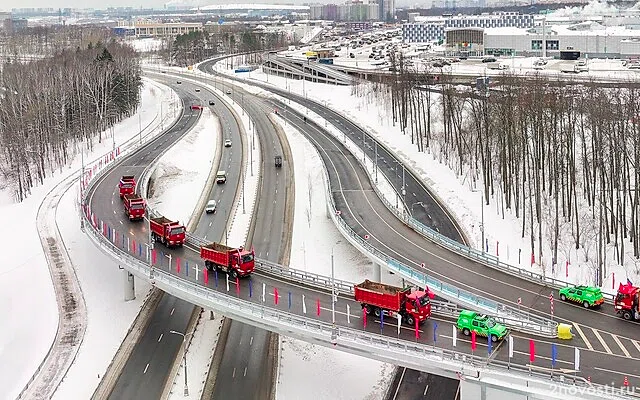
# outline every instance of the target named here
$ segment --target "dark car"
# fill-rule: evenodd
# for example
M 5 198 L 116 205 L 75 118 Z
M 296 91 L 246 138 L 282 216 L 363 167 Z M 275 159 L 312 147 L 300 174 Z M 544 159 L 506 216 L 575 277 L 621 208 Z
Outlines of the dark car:
M 495 62 L 497 61 L 497 59 L 493 57 L 487 57 L 482 59 L 482 63 L 486 63 Z
M 201 110 L 204 108 L 200 105 L 191 105 L 191 110 Z
M 213 106 L 214 104 L 215 106 L 215 102 L 213 100 L 209 100 L 209 105 Z
M 182 82 L 178 80 L 179 81 L 176 81 L 177 84 L 181 84 Z

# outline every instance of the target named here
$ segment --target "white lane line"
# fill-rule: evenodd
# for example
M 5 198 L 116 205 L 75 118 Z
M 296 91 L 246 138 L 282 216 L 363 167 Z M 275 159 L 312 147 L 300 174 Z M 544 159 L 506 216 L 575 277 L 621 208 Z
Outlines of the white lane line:
M 396 400 L 398 395 L 399 390 L 406 371 L 406 367 L 404 368 L 397 386 L 392 400 Z
M 235 378 L 236 368 L 234 368 L 232 374 L 232 378 Z
M 172 308 L 171 313 L 170 311 L 170 315 L 173 315 L 175 310 L 175 308 Z
M 122 226 L 123 224 L 123 222 L 121 220 L 119 221 Z
M 600 342 L 605 349 L 606 352 L 610 354 L 613 354 L 609 347 L 603 339 L 599 332 L 595 329 L 594 328 L 590 328 L 593 332 L 594 334 Z
M 626 356 L 627 357 L 631 357 L 629 352 L 628 351 L 617 336 L 613 334 L 611 334 L 614 340 Z
M 146 373 L 149 367 L 149 363 L 147 363 L 143 372 L 143 374 L 147 374 Z
M 247 371 L 247 367 L 245 367 L 244 371 L 244 375 L 246 378 Z
M 213 226 L 212 225 L 212 220 L 209 224 L 209 227 Z
M 634 340 L 632 340 L 630 339 L 633 344 L 638 351 L 639 353 L 640 351 L 640 343 L 638 341 Z
M 117 213 L 115 212 L 117 211 L 113 210 L 114 215 Z
M 250 347 L 252 345 L 253 339 L 253 335 L 250 340 Z
M 161 333 L 158 339 L 158 343 L 159 342 L 161 341 L 163 337 L 163 333 Z
M 579 326 L 579 325 L 574 322 L 573 324 L 576 329 L 576 330 L 583 340 L 588 348 L 593 351 L 594 349 L 593 347 L 588 340 Z
M 423 393 L 423 396 L 426 396 L 427 392 L 429 388 L 429 385 L 426 385 L 425 389 Z
M 616 374 L 623 376 L 631 377 L 640 378 L 640 375 L 629 374 L 629 373 L 612 370 L 598 367 L 592 367 L 596 370 L 598 370 L 611 373 Z
M 202 238 L 206 240 L 207 239 L 207 235 L 206 235 Z

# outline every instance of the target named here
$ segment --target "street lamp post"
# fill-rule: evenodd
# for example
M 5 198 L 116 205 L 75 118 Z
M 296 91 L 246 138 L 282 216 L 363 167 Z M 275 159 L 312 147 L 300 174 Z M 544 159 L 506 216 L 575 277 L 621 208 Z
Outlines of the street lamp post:
M 183 337 L 183 352 L 184 374 L 184 395 L 185 397 L 189 396 L 189 393 L 187 379 L 187 371 L 186 350 L 187 352 L 186 345 L 186 337 L 193 334 L 193 332 L 187 333 L 186 335 L 182 333 L 177 331 L 171 330 L 170 333 L 173 334 L 179 335 Z

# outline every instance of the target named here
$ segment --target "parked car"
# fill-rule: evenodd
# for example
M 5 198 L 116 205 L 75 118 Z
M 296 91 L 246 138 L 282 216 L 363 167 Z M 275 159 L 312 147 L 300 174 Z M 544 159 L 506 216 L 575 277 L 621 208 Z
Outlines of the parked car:
M 209 200 L 207 204 L 206 203 L 205 211 L 208 215 L 210 213 L 215 213 L 217 204 L 216 200 Z
M 231 139 L 226 139 L 224 143 L 225 148 L 226 147 L 230 147 L 232 146 L 232 142 Z

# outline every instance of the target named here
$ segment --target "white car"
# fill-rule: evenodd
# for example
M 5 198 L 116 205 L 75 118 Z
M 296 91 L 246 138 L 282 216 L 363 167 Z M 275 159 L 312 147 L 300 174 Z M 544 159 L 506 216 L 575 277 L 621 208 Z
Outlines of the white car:
M 226 139 L 224 143 L 225 148 L 226 147 L 230 147 L 232 146 L 232 142 L 231 139 Z
M 201 89 L 197 88 L 196 87 L 195 92 L 200 92 L 200 90 Z
M 211 213 L 215 213 L 216 209 L 216 204 L 217 206 L 216 200 L 209 200 L 205 208 L 205 211 L 207 214 Z
M 231 95 L 232 93 L 231 89 L 227 89 L 226 92 L 227 95 Z

